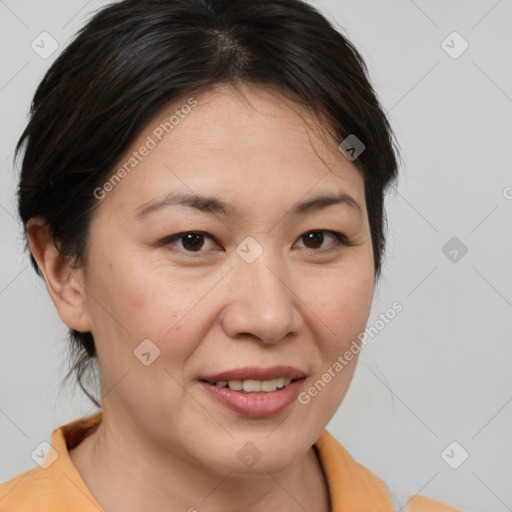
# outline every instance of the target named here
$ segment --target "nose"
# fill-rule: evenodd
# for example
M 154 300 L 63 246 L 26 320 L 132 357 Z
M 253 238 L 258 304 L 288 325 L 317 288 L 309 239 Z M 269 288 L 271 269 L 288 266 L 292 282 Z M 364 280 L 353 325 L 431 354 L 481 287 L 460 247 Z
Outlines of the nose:
M 254 262 L 248 263 L 240 259 L 231 273 L 231 291 L 223 312 L 222 323 L 226 334 L 235 339 L 249 336 L 256 337 L 261 343 L 268 344 L 276 343 L 289 335 L 299 332 L 302 325 L 302 318 L 297 308 L 301 301 L 294 291 L 290 274 L 283 265 L 279 266 L 271 258 L 267 258 L 265 250 Z

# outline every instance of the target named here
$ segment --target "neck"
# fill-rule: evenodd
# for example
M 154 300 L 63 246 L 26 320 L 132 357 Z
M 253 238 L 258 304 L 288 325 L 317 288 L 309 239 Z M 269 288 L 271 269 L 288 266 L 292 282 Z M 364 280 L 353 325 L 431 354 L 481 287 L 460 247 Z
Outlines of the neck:
M 115 420 L 108 407 L 103 410 L 103 420 L 96 431 L 69 452 L 72 461 L 89 489 L 103 508 L 109 512 L 133 512 L 143 510 L 179 510 L 191 512 L 238 512 L 245 509 L 254 512 L 277 510 L 281 512 L 295 512 L 307 510 L 330 511 L 329 491 L 322 467 L 314 449 L 310 448 L 302 458 L 278 473 L 261 476 L 243 476 L 220 473 L 194 461 L 186 460 L 137 432 L 132 423 Z

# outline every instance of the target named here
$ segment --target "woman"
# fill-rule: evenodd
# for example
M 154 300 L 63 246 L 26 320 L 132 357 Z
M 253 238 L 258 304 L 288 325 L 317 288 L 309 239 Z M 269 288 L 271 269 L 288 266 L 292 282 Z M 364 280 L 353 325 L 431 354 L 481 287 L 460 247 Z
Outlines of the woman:
M 51 446 L 39 466 L 0 485 L 0 508 L 5 511 L 266 510 L 292 511 L 393 510 L 392 496 L 382 480 L 355 461 L 325 429 L 346 394 L 352 378 L 381 265 L 384 246 L 384 193 L 398 173 L 391 129 L 366 76 L 365 64 L 352 45 L 319 13 L 300 0 L 147 0 L 126 0 L 102 9 L 83 29 L 51 67 L 35 93 L 30 120 L 16 148 L 25 150 L 19 187 L 19 213 L 25 227 L 33 267 L 42 276 L 61 319 L 68 327 L 76 352 L 74 367 L 80 384 L 102 411 L 54 430 Z M 101 374 L 101 400 L 83 385 L 83 373 L 96 361 Z M 420 496 L 411 497 L 408 511 L 456 510 Z

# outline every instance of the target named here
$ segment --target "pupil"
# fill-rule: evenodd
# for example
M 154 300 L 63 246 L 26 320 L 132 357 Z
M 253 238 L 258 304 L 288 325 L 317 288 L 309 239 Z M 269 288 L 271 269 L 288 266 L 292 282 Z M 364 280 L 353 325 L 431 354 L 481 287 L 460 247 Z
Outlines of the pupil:
M 306 235 L 305 234 L 306 240 L 306 246 L 309 248 L 318 248 L 316 247 L 309 247 L 307 243 L 312 242 L 313 244 L 317 244 L 321 247 L 323 240 L 323 235 L 321 232 L 315 231 L 317 232 L 311 232 Z
M 202 245 L 202 239 L 201 241 L 202 235 L 200 234 L 195 233 L 191 233 L 186 235 L 183 237 L 183 246 L 187 249 L 189 249 L 193 251 L 196 249 L 200 249 Z
M 203 243 L 202 238 L 203 234 L 194 233 L 190 233 L 183 236 L 183 246 L 187 249 L 194 251 L 201 248 Z M 304 235 L 305 239 L 305 244 L 308 248 L 317 248 L 322 245 L 324 237 L 323 238 L 323 233 L 316 231 Z M 308 244 L 314 245 L 312 247 Z

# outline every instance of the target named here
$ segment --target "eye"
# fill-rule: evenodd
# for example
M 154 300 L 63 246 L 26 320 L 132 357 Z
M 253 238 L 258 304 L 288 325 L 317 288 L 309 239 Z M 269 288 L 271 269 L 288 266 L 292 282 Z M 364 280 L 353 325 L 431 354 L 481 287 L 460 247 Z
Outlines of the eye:
M 336 249 L 340 246 L 349 246 L 350 244 L 349 240 L 341 233 L 335 231 L 325 230 L 314 230 L 303 234 L 298 240 L 304 240 L 305 248 L 314 250 L 318 252 L 325 252 Z M 322 245 L 326 239 L 330 238 L 335 240 L 335 243 L 323 248 Z M 327 234 L 327 237 L 324 235 Z
M 206 252 L 201 250 L 205 245 L 205 240 L 210 240 L 214 244 L 206 248 L 206 250 L 214 248 L 213 247 L 216 243 L 211 236 L 203 232 L 194 231 L 175 234 L 161 241 L 163 245 L 173 245 L 177 242 L 181 243 L 181 248 L 178 243 L 178 248 L 186 252 Z
M 166 246 L 177 246 L 178 249 L 186 253 L 198 253 L 205 252 L 209 250 L 216 250 L 214 245 L 219 245 L 211 236 L 206 233 L 199 231 L 190 231 L 176 234 L 168 237 L 161 241 L 161 245 Z M 314 230 L 303 234 L 299 239 L 304 241 L 305 249 L 309 249 L 315 252 L 327 252 L 335 249 L 341 246 L 350 246 L 351 244 L 347 238 L 341 233 L 329 230 Z M 323 246 L 324 242 L 330 238 L 335 241 L 328 246 Z

